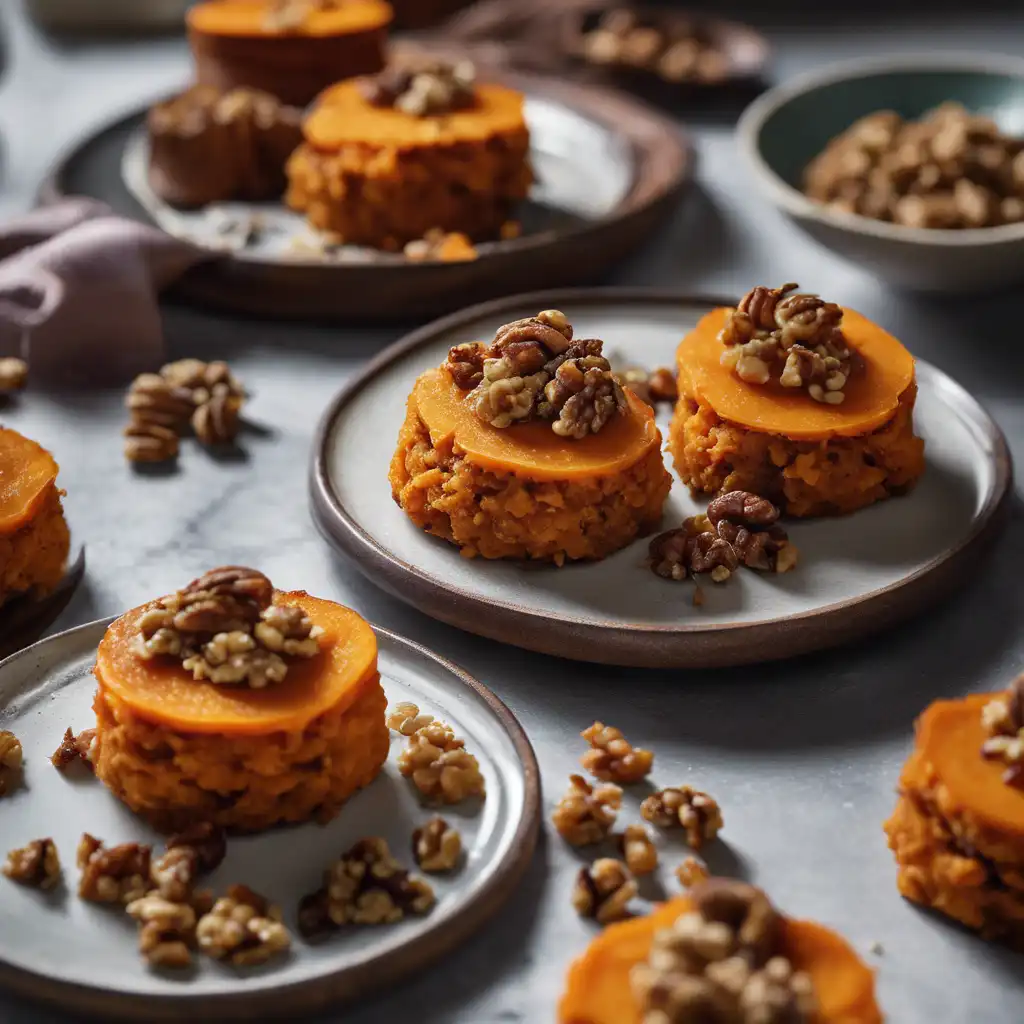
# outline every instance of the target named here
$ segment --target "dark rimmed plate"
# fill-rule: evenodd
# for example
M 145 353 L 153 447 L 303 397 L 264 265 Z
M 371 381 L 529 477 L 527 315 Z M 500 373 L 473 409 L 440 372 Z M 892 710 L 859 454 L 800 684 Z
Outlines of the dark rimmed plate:
M 393 501 L 387 475 L 408 392 L 419 372 L 442 361 L 450 345 L 490 336 L 499 324 L 553 306 L 564 310 L 581 335 L 603 337 L 614 360 L 651 366 L 672 364 L 679 339 L 717 301 L 635 290 L 595 289 L 524 295 L 471 308 L 418 330 L 384 352 L 342 390 L 325 413 L 314 445 L 310 481 L 313 515 L 325 537 L 378 585 L 433 617 L 478 634 L 545 653 L 589 661 L 649 667 L 697 667 L 762 662 L 835 645 L 869 634 L 917 613 L 975 572 L 978 553 L 1003 521 L 1011 490 L 1012 466 L 1005 440 L 997 425 L 968 393 L 935 367 L 919 361 L 916 424 L 927 445 L 927 472 L 909 496 L 884 501 L 850 516 L 786 524 L 801 554 L 801 566 L 782 577 L 741 572 L 721 588 L 706 583 L 704 605 L 694 608 L 692 584 L 664 581 L 643 567 L 648 543 L 642 539 L 601 562 L 529 571 L 520 563 L 467 560 L 452 546 L 415 528 Z M 666 527 L 703 509 L 677 480 L 666 506 Z M 665 433 L 667 410 L 658 419 Z
M 43 641 L 0 663 L 0 726 L 17 734 L 25 752 L 25 786 L 12 789 L 3 802 L 4 850 L 42 836 L 53 837 L 66 868 L 65 884 L 49 896 L 5 881 L 0 886 L 0 919 L 12 925 L 0 929 L 0 983 L 19 993 L 95 1018 L 158 1021 L 295 1019 L 387 986 L 441 958 L 479 929 L 511 895 L 531 860 L 540 827 L 541 801 L 538 764 L 529 741 L 512 712 L 481 683 L 429 650 L 377 627 L 381 682 L 390 702 L 410 701 L 451 724 L 479 760 L 488 792 L 483 802 L 444 808 L 444 815 L 462 834 L 465 854 L 459 872 L 430 878 L 439 899 L 430 914 L 386 926 L 353 927 L 312 945 L 296 938 L 290 954 L 259 968 L 233 971 L 203 956 L 193 971 L 151 972 L 139 959 L 134 926 L 124 915 L 74 898 L 74 849 L 83 830 L 113 843 L 131 840 L 157 844 L 161 839 L 95 780 L 56 772 L 49 760 L 67 726 L 82 729 L 94 721 L 92 670 L 97 646 L 111 619 L 85 624 Z M 362 836 L 384 836 L 398 859 L 409 866 L 411 831 L 438 811 L 421 805 L 410 782 L 400 776 L 394 762 L 403 740 L 396 736 L 384 771 L 325 826 L 312 823 L 230 840 L 226 861 L 209 879 L 215 892 L 242 881 L 279 903 L 293 933 L 298 898 L 319 886 L 325 866 Z
M 522 213 L 526 232 L 519 238 L 484 246 L 477 260 L 455 263 L 413 263 L 398 257 L 328 259 L 258 249 L 224 254 L 189 271 L 176 288 L 182 297 L 225 310 L 255 315 L 300 319 L 393 322 L 439 315 L 475 300 L 553 284 L 578 284 L 597 280 L 644 241 L 667 217 L 693 175 L 693 151 L 679 126 L 635 100 L 615 92 L 534 75 L 500 73 L 494 77 L 524 91 L 540 180 L 534 198 Z M 162 206 L 154 206 L 139 188 L 128 188 L 122 173 L 128 147 L 137 147 L 144 109 L 96 132 L 61 159 L 39 193 L 43 202 L 71 194 L 85 194 L 107 202 L 119 213 L 188 234 L 191 221 Z

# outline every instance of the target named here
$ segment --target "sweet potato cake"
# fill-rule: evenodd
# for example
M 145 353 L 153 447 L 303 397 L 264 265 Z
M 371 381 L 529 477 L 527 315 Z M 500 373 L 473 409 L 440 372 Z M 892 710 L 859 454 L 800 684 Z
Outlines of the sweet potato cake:
M 395 251 L 435 230 L 460 233 L 475 241 L 496 238 L 533 182 L 528 156 L 529 138 L 521 93 L 498 84 L 476 83 L 472 66 L 435 62 L 414 66 L 391 66 L 377 78 L 344 82 L 325 92 L 304 123 L 304 141 L 289 160 L 287 203 L 305 215 L 313 227 L 333 233 L 342 242 Z
M 722 308 L 708 313 L 678 347 L 679 399 L 670 429 L 670 446 L 679 477 L 696 492 L 715 493 L 744 490 L 764 496 L 795 517 L 846 513 L 908 490 L 924 471 L 924 442 L 914 434 L 913 411 L 917 392 L 913 356 L 893 337 L 859 314 L 785 286 L 777 289 L 755 288 L 733 310 Z
M 884 826 L 898 865 L 897 886 L 907 899 L 941 912 L 988 937 L 1024 950 L 1024 677 L 1020 677 L 1003 693 L 971 695 L 961 699 L 936 701 L 927 708 L 917 722 L 915 747 L 901 774 L 898 805 Z
M 8 428 L 0 428 L 0 606 L 16 596 L 44 597 L 55 588 L 63 577 L 70 544 L 70 535 L 64 515 L 61 499 L 63 492 L 55 485 L 59 467 L 51 454 L 35 442 Z
M 201 820 L 239 831 L 255 831 L 283 823 L 332 818 L 351 794 L 375 778 L 388 754 L 389 740 L 373 630 L 355 612 L 302 592 L 276 593 L 265 576 L 251 569 L 228 567 L 209 572 L 179 592 L 126 613 L 110 626 L 97 652 L 96 739 L 92 756 L 96 774 L 115 795 L 162 830 L 179 829 Z
M 490 345 L 476 343 L 453 348 L 444 366 L 426 371 L 413 386 L 389 475 L 394 499 L 417 526 L 458 546 L 466 557 L 538 559 L 561 564 L 567 560 L 600 559 L 658 526 L 670 485 L 651 408 L 615 382 L 597 339 L 572 341 L 572 327 L 559 311 L 549 311 L 501 327 Z

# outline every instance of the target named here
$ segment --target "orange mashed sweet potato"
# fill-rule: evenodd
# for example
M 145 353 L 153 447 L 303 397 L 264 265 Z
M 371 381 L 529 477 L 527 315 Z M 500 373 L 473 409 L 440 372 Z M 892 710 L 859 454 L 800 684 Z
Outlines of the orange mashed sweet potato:
M 389 475 L 394 499 L 417 526 L 458 546 L 465 557 L 535 559 L 562 564 L 567 560 L 601 559 L 658 526 L 672 479 L 663 466 L 659 442 L 650 444 L 636 462 L 607 474 L 538 480 L 510 468 L 485 467 L 469 458 L 452 433 L 435 444 L 418 410 L 415 390 L 410 398 Z
M 176 662 L 158 663 L 137 658 L 130 646 L 134 623 L 143 608 L 128 613 L 110 626 L 97 654 L 96 743 L 92 761 L 97 776 L 121 801 L 163 830 L 176 830 L 198 821 L 209 821 L 235 831 L 256 831 L 280 824 L 333 818 L 348 797 L 375 778 L 387 757 L 390 739 L 385 719 L 386 701 L 377 667 L 376 643 L 372 631 L 354 612 L 299 592 L 274 596 L 277 603 L 298 604 L 324 631 L 316 657 L 291 663 L 285 680 L 260 690 L 197 681 Z
M 864 435 L 813 440 L 797 440 L 749 429 L 719 417 L 709 405 L 685 391 L 685 381 L 680 377 L 681 393 L 670 430 L 670 444 L 676 469 L 684 483 L 696 492 L 713 493 L 747 489 L 782 505 L 790 516 L 805 517 L 848 513 L 910 488 L 924 470 L 924 442 L 913 433 L 913 412 L 917 384 L 912 384 L 900 397 L 896 411 L 886 423 Z
M 51 483 L 29 522 L 12 533 L 0 534 L 0 606 L 9 598 L 22 594 L 41 597 L 51 592 L 63 577 L 70 544 L 70 537 L 61 502 L 62 491 Z

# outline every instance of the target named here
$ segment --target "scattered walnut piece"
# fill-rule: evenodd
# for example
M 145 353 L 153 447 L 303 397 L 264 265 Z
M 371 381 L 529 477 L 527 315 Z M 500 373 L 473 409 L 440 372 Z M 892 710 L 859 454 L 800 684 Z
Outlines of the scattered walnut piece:
M 122 431 L 125 438 L 124 454 L 127 460 L 133 463 L 160 463 L 175 459 L 179 451 L 179 443 L 178 434 L 171 428 L 157 424 L 133 421 Z
M 211 910 L 200 918 L 196 926 L 196 938 L 201 951 L 212 958 L 226 961 L 236 966 L 250 966 L 260 964 L 289 949 L 291 942 L 290 934 L 282 922 L 280 910 L 254 891 L 242 885 L 232 885 L 224 897 L 218 899 Z
M 640 809 L 642 818 L 660 828 L 683 827 L 686 831 L 687 842 L 693 848 L 699 850 L 705 842 L 716 837 L 723 826 L 723 817 L 718 804 L 710 795 L 689 786 L 663 788 L 644 799 Z
M 0 730 L 0 797 L 6 795 L 20 776 L 23 766 L 23 751 L 21 743 L 12 731 Z
M 646 827 L 639 825 L 631 825 L 626 827 L 619 840 L 620 848 L 625 862 L 633 876 L 651 874 L 658 867 L 658 853 Z
M 403 776 L 410 777 L 417 788 L 427 799 L 453 804 L 474 796 L 485 797 L 485 783 L 476 757 L 464 750 L 464 741 L 456 736 L 450 727 L 440 721 L 433 721 L 408 736 L 407 745 L 398 758 L 398 767 Z
M 0 391 L 11 391 L 24 389 L 28 375 L 28 365 L 23 359 L 13 357 L 0 358 Z
M 455 868 L 459 861 L 462 850 L 462 843 L 460 833 L 448 824 L 443 818 L 435 817 L 414 831 L 412 838 L 413 853 L 417 864 L 424 872 L 433 873 L 449 871 Z
M 399 702 L 390 712 L 386 720 L 388 727 L 404 736 L 410 736 L 433 722 L 433 716 L 421 712 L 416 704 L 409 702 Z
M 51 762 L 57 769 L 62 771 L 74 763 L 83 763 L 91 769 L 92 765 L 93 749 L 96 739 L 96 729 L 90 729 L 84 730 L 76 735 L 69 726 L 63 737 L 60 745 L 51 756 Z
M 744 1022 L 748 1024 L 809 1024 L 816 1016 L 817 1007 L 810 976 L 796 970 L 781 953 L 782 920 L 761 891 L 740 882 L 712 879 L 697 885 L 690 894 L 695 909 L 677 918 L 672 925 L 656 933 L 648 959 L 631 972 L 631 988 L 645 1021 L 695 1022 L 708 1020 Z M 671 1018 L 661 1011 L 671 1008 Z
M 708 869 L 697 857 L 688 856 L 675 868 L 675 874 L 681 886 L 687 889 L 691 888 L 707 880 L 710 876 Z
M 81 872 L 78 894 L 81 899 L 92 902 L 128 904 L 146 895 L 150 885 L 151 847 L 131 841 L 107 849 L 96 837 L 84 833 L 79 843 L 76 860 Z
M 599 842 L 609 834 L 616 819 L 617 810 L 621 805 L 622 791 L 619 786 L 611 784 L 593 787 L 580 775 L 571 775 L 569 789 L 556 806 L 552 814 L 552 821 L 557 831 L 570 845 L 577 846 L 589 845 Z
M 601 780 L 621 784 L 635 783 L 648 775 L 652 769 L 654 757 L 652 751 L 633 747 L 624 737 L 620 730 L 596 721 L 580 735 L 590 743 L 591 749 L 585 752 L 580 760 L 583 769 Z
M 305 937 L 312 938 L 335 930 L 346 924 L 369 925 L 395 923 L 410 914 L 424 914 L 432 908 L 435 898 L 432 888 L 425 880 L 410 875 L 393 856 L 385 840 L 379 836 L 360 840 L 327 869 L 323 888 L 308 895 L 300 902 L 298 916 L 300 933 Z
M 6 861 L 0 870 L 8 878 L 26 886 L 46 890 L 51 889 L 58 885 L 61 879 L 61 867 L 57 849 L 52 839 L 46 838 L 32 841 L 24 847 L 8 851 Z
M 215 393 L 206 401 L 196 407 L 191 417 L 191 426 L 198 441 L 207 446 L 218 446 L 230 444 L 236 439 L 240 425 L 241 399 L 229 394 Z
M 603 925 L 628 916 L 627 904 L 637 893 L 638 887 L 627 866 L 620 861 L 610 858 L 600 858 L 591 865 L 580 869 L 572 895 L 573 906 L 581 916 L 594 918 Z
M 181 968 L 189 966 L 192 961 L 191 946 L 194 942 L 196 923 L 196 912 L 189 903 L 170 899 L 154 891 L 133 901 L 126 906 L 127 913 L 139 923 L 139 949 L 145 961 L 152 967 Z
M 862 117 L 830 142 L 804 171 L 803 190 L 809 197 L 837 211 L 917 228 L 936 229 L 980 228 L 1024 221 L 1024 164 L 1021 159 L 1024 140 L 1004 134 L 990 118 L 971 113 L 958 103 L 944 103 L 917 120 L 905 120 L 893 111 L 878 111 Z
M 1005 784 L 1024 789 L 1024 674 L 1016 678 L 1005 692 L 989 701 L 982 709 L 982 724 L 987 737 L 982 745 L 981 752 L 985 759 L 1001 761 L 1007 768 L 1002 777 Z

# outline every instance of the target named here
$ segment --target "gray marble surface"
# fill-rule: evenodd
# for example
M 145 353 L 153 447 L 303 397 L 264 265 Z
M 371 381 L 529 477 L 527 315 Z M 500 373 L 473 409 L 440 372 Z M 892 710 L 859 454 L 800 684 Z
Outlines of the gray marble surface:
M 722 672 L 644 672 L 580 665 L 503 648 L 437 624 L 383 595 L 330 553 L 310 524 L 305 479 L 310 440 L 319 412 L 344 379 L 397 332 L 243 323 L 168 307 L 165 328 L 174 354 L 228 358 L 255 393 L 243 459 L 220 463 L 189 447 L 174 475 L 138 475 L 121 458 L 119 393 L 53 397 L 30 393 L 0 415 L 53 449 L 61 462 L 70 520 L 88 548 L 88 576 L 58 628 L 120 611 L 218 562 L 254 562 L 285 587 L 301 587 L 351 604 L 371 619 L 440 650 L 493 687 L 517 712 L 537 748 L 549 800 L 560 794 L 575 764 L 576 732 L 596 716 L 614 723 L 658 753 L 658 779 L 704 782 L 725 807 L 727 842 L 708 857 L 716 868 L 743 873 L 765 886 L 789 912 L 818 918 L 844 932 L 878 967 L 880 999 L 891 1021 L 1005 1024 L 1022 1019 L 1023 961 L 909 907 L 895 894 L 893 865 L 881 831 L 917 712 L 933 697 L 998 686 L 1022 669 L 1021 590 L 1024 526 L 1019 495 L 1007 534 L 959 594 L 931 615 L 867 643 L 781 665 Z M 985 402 L 1007 434 L 1017 459 L 1024 460 L 1020 303 L 1012 296 L 956 303 L 897 295 L 798 237 L 749 187 L 726 124 L 699 123 L 700 186 L 657 242 L 618 274 L 617 281 L 729 294 L 759 280 L 796 280 L 881 320 L 918 354 L 948 371 Z M 524 883 L 500 916 L 446 966 L 361 1006 L 322 1018 L 364 1024 L 412 1018 L 431 1023 L 551 1022 L 566 963 L 583 948 L 591 932 L 571 913 L 566 896 L 579 860 L 548 834 Z M 57 47 L 38 38 L 19 15 L 18 0 L 0 5 L 7 40 L 7 68 L 0 84 L 0 216 L 24 209 L 50 161 L 79 135 L 184 78 L 187 58 L 180 40 Z M 1019 16 L 973 10 L 893 19 L 882 29 L 865 19 L 829 29 L 793 22 L 768 30 L 778 54 L 776 77 L 863 52 L 964 48 L 1021 51 L 1024 35 Z M 0 1020 L 12 1024 L 73 1020 L 0 996 Z

